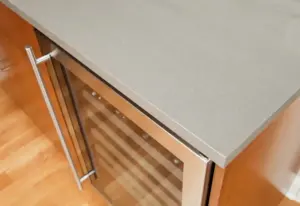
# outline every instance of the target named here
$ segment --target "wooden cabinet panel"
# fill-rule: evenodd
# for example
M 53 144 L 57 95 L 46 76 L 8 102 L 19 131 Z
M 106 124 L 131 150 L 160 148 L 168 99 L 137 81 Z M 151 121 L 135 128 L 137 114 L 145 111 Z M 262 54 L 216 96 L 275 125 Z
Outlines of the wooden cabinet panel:
M 32 45 L 37 56 L 40 55 L 38 44 L 32 26 L 18 16 L 4 5 L 5 4 L 0 3 L 0 55 L 0 59 L 6 60 L 4 64 L 9 64 L 8 71 L 1 71 L 1 86 L 10 97 L 15 101 L 18 106 L 22 108 L 38 127 L 43 131 L 47 133 L 52 133 L 54 128 L 45 105 L 43 99 L 27 56 L 24 50 L 25 45 Z M 53 135 L 48 135 L 49 137 L 53 137 Z
M 213 183 L 213 187 L 210 204 L 212 206 L 276 206 L 279 204 L 290 187 L 299 169 L 300 131 L 299 123 L 300 121 L 300 99 L 298 99 L 284 111 L 257 137 L 255 141 L 230 164 L 225 170 L 218 167 L 216 167 Z

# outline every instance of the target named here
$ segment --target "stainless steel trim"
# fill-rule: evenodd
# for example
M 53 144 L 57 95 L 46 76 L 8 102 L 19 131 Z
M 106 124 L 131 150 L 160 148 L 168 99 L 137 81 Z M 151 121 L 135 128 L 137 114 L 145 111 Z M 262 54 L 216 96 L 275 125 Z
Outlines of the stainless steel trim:
M 80 191 L 81 189 L 82 191 L 82 182 L 95 173 L 95 170 L 93 170 L 87 173 L 87 174 L 80 178 L 77 173 L 74 162 L 73 161 L 69 150 L 65 141 L 65 139 L 57 119 L 52 105 L 45 86 L 41 75 L 39 70 L 38 65 L 39 64 L 51 59 L 51 57 L 53 57 L 57 55 L 59 51 L 58 50 L 54 50 L 50 53 L 39 58 L 36 58 L 33 51 L 31 46 L 26 46 L 25 49 L 34 72 L 38 83 L 42 93 L 44 99 L 52 120 L 59 138 L 70 167 L 74 176 L 76 183 Z
M 85 175 L 80 178 L 80 182 L 82 183 L 83 182 L 87 179 L 92 175 L 95 174 L 96 171 L 94 170 L 89 171 L 86 175 Z

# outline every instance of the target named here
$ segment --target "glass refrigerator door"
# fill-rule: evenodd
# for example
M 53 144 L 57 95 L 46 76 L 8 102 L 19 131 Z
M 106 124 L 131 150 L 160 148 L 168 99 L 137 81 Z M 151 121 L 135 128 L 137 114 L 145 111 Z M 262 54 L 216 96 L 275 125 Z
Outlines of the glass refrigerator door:
M 173 154 L 163 147 L 144 131 L 135 124 L 121 112 L 95 91 L 66 69 L 65 71 L 66 82 L 71 91 L 71 96 L 87 143 L 90 150 L 93 162 L 96 172 L 96 177 L 92 178 L 92 183 L 114 206 L 143 205 L 147 205 L 151 206 L 158 205 L 181 206 L 183 170 L 184 166 L 183 162 Z
M 67 126 L 84 172 L 95 171 L 95 174 L 90 177 L 91 184 L 114 206 L 129 206 L 133 205 L 156 206 L 164 205 L 169 206 L 197 206 L 204 205 L 206 201 L 211 161 L 193 150 L 157 123 L 121 94 L 76 60 L 60 49 L 52 59 L 51 65 L 48 65 L 48 70 L 66 122 Z M 46 37 L 42 36 L 41 41 L 45 52 L 58 50 L 57 46 L 49 42 Z

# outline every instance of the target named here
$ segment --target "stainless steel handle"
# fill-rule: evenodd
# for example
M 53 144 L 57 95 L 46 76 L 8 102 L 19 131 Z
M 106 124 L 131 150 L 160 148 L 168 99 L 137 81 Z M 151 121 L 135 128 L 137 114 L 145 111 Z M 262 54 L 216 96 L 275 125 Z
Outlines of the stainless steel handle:
M 81 189 L 82 191 L 82 182 L 86 180 L 90 176 L 94 174 L 95 170 L 90 171 L 86 174 L 80 178 L 76 170 L 75 165 L 72 158 L 69 150 L 68 149 L 65 139 L 58 121 L 45 86 L 40 72 L 38 66 L 38 64 L 42 63 L 51 59 L 51 57 L 52 57 L 56 56 L 59 52 L 59 50 L 55 50 L 50 53 L 39 58 L 36 58 L 32 49 L 32 47 L 26 45 L 25 49 L 34 72 L 38 83 L 40 88 L 45 102 L 58 135 L 65 154 L 74 176 L 77 185 L 80 191 Z

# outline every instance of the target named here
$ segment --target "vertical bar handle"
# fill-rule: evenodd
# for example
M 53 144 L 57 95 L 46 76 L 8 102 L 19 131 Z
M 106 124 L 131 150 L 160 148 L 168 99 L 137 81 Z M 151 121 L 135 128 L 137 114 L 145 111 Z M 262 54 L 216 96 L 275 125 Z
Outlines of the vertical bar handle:
M 58 121 L 56 116 L 52 105 L 48 94 L 42 78 L 41 74 L 37 65 L 51 59 L 51 57 L 56 55 L 60 51 L 56 50 L 52 51 L 52 52 L 37 59 L 35 56 L 31 46 L 26 46 L 25 49 L 34 72 L 39 86 L 41 91 L 48 110 L 49 112 L 59 138 L 68 162 L 74 176 L 77 185 L 80 191 L 81 190 L 82 190 L 81 178 L 79 177 L 77 172 L 69 150 L 68 149 L 65 139 Z

